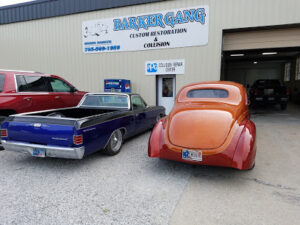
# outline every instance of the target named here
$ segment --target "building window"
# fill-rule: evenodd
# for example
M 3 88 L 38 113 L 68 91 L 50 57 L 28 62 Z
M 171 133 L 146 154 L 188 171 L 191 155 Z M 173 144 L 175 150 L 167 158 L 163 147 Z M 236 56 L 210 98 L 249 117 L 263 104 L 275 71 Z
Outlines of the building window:
M 163 78 L 162 80 L 163 86 L 162 93 L 162 97 L 173 97 L 173 78 Z
M 284 80 L 285 81 L 290 81 L 290 75 L 291 67 L 291 63 L 286 63 L 285 65 Z
M 295 80 L 300 80 L 300 57 L 298 57 L 296 61 L 296 69 Z

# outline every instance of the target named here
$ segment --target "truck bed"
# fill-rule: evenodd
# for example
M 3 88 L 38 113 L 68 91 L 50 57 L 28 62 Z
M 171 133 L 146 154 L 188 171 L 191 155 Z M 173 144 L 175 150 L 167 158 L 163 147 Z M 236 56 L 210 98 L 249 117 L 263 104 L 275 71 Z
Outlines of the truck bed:
M 79 119 L 96 115 L 98 115 L 113 112 L 118 110 L 107 109 L 91 108 L 83 108 L 77 107 L 75 108 L 69 108 L 54 110 L 41 112 L 26 114 L 24 115 L 33 116 L 40 116 L 51 117 L 74 118 Z

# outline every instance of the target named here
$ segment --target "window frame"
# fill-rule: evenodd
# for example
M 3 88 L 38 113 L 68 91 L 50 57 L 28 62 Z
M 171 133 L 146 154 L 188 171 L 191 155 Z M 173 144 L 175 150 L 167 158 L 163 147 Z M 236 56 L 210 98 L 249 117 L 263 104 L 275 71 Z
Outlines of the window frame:
M 4 73 L 0 73 L 0 77 L 3 76 L 4 78 L 3 84 L 2 87 L 0 85 L 0 93 L 2 93 L 5 85 L 6 78 L 6 74 Z
M 291 62 L 287 62 L 286 64 L 285 62 L 284 71 L 284 81 L 287 82 L 291 81 Z
M 131 104 L 132 110 L 143 110 L 147 108 L 147 104 L 144 100 L 140 95 L 134 94 L 135 95 L 131 95 Z M 138 97 L 142 100 L 140 101 L 145 105 L 143 106 L 145 107 L 141 108 L 134 109 L 133 102 L 132 98 L 136 96 Z
M 107 93 L 88 93 L 83 96 L 78 105 L 78 107 L 89 107 L 93 108 L 93 106 L 91 106 L 83 105 L 83 104 L 85 100 L 88 96 L 96 96 L 111 95 L 115 95 L 117 94 Z M 126 96 L 128 104 L 127 108 L 125 109 L 130 110 L 131 104 L 131 100 L 129 95 L 125 94 L 121 94 L 119 95 Z M 120 107 L 110 107 L 100 106 L 103 108 L 117 108 L 124 109 L 126 108 Z
M 296 59 L 296 63 L 295 74 L 295 81 L 296 81 L 300 80 L 300 57 L 299 55 Z
M 50 87 L 48 82 L 45 78 L 47 77 L 40 74 L 36 75 L 33 75 L 29 74 L 31 75 L 19 74 L 14 74 L 15 82 L 16 92 L 19 93 L 50 93 L 50 88 L 52 87 Z M 48 90 L 46 91 L 20 91 L 19 88 L 17 80 L 17 76 L 22 76 L 26 83 L 27 84 L 25 77 L 28 76 L 36 77 L 40 77 L 44 78 L 44 82 L 46 87 L 47 87 Z
M 46 79 L 50 89 L 49 91 L 52 93 L 72 93 L 72 89 L 76 89 L 74 87 L 65 81 L 59 78 L 55 77 L 46 77 Z M 62 92 L 63 91 L 57 92 L 59 91 L 54 91 L 51 84 L 51 79 L 56 79 L 64 83 L 70 87 L 70 91 L 66 91 Z

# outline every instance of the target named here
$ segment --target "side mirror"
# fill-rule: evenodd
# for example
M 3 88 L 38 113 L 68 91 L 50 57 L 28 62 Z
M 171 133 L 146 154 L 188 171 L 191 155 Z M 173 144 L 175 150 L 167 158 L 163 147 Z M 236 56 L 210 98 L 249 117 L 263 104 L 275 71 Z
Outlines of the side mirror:
M 71 87 L 70 92 L 72 93 L 74 93 L 78 90 L 74 87 Z

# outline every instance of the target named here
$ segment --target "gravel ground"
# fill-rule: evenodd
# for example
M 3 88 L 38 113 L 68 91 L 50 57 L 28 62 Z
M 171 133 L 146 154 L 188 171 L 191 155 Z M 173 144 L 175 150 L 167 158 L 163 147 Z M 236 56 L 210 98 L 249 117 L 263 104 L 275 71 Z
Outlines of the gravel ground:
M 191 173 L 192 167 L 172 162 L 155 159 L 149 159 L 147 155 L 147 143 L 150 131 L 126 142 L 123 147 L 121 153 L 113 157 L 106 156 L 99 153 L 94 154 L 82 160 L 69 160 L 48 158 L 44 159 L 31 157 L 27 155 L 4 151 L 0 151 L 0 225 L 13 224 L 19 225 L 24 224 L 137 224 L 167 224 L 178 200 L 187 183 Z
M 117 225 L 122 224 L 138 225 L 145 224 L 171 225 L 202 224 L 281 224 L 299 224 L 300 218 L 300 181 L 299 177 L 300 165 L 300 144 L 300 108 L 291 107 L 287 112 L 262 110 L 253 115 L 253 119 L 256 123 L 258 135 L 258 149 L 256 167 L 251 171 L 239 171 L 228 168 L 197 166 L 162 160 L 147 158 L 147 143 L 150 131 L 126 142 L 120 154 L 111 157 L 96 153 L 82 160 L 69 160 L 48 158 L 44 159 L 4 151 L 0 151 L 0 225 L 45 224 L 113 224 Z

